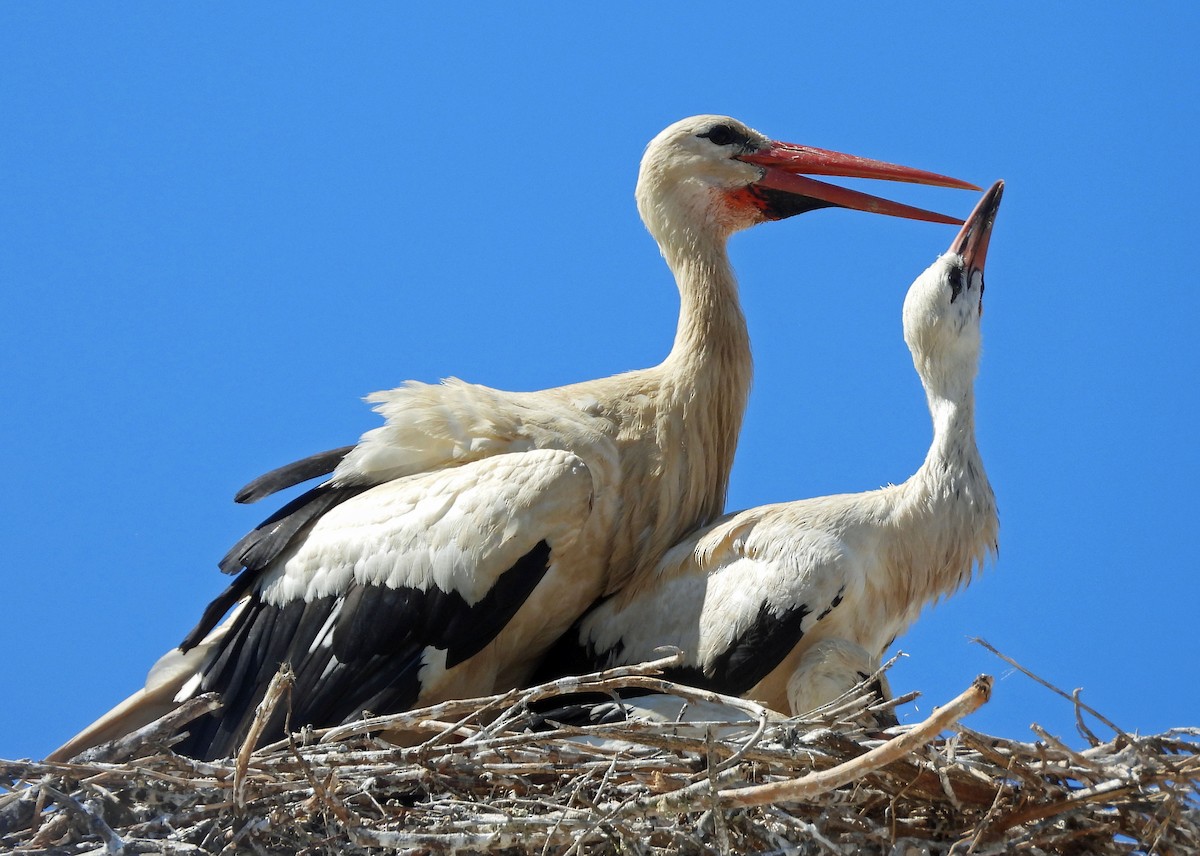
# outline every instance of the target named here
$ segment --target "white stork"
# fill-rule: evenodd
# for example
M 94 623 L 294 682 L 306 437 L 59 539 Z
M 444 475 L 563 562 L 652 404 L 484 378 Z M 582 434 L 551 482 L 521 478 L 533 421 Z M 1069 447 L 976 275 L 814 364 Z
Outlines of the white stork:
M 685 662 L 666 677 L 729 695 L 741 695 L 795 716 L 831 700 L 861 680 L 862 663 L 877 664 L 885 649 L 910 626 L 924 606 L 961 588 L 997 547 L 998 521 L 993 492 L 986 476 L 974 432 L 974 384 L 980 351 L 984 261 L 1004 184 L 998 181 L 983 197 L 949 249 L 912 283 L 902 308 L 904 333 L 926 393 L 933 422 L 933 440 L 924 463 L 905 483 L 863 493 L 835 495 L 759 507 L 731 514 L 685 538 L 663 558 L 656 570 L 595 607 L 551 650 L 543 667 L 544 674 L 569 674 L 653 659 L 655 648 L 674 645 L 685 653 Z M 845 641 L 838 658 L 829 659 L 829 640 Z
M 178 751 L 206 758 L 228 755 L 241 743 L 270 677 L 285 660 L 296 670 L 291 722 L 322 726 L 453 697 L 483 694 L 523 682 L 546 649 L 592 602 L 647 574 L 682 535 L 720 514 L 751 377 L 751 350 L 725 242 L 738 229 L 832 205 L 945 223 L 959 221 L 829 185 L 797 174 L 803 172 L 888 179 L 952 187 L 971 186 L 933 173 L 773 141 L 731 118 L 705 115 L 682 120 L 660 133 L 646 149 L 637 184 L 636 203 L 678 283 L 681 311 L 674 346 L 662 364 L 652 368 L 534 393 L 505 392 L 450 379 L 439 385 L 414 383 L 369 396 L 386 423 L 364 434 L 357 445 L 326 452 L 281 468 L 249 484 L 236 498 L 249 502 L 330 472 L 328 480 L 285 505 L 237 544 L 220 564 L 237 578 L 206 610 L 198 626 L 151 670 L 146 687 L 50 756 L 62 759 L 148 722 L 199 692 L 217 691 L 224 709 L 192 724 Z M 264 740 L 281 735 L 282 713 L 267 727 Z

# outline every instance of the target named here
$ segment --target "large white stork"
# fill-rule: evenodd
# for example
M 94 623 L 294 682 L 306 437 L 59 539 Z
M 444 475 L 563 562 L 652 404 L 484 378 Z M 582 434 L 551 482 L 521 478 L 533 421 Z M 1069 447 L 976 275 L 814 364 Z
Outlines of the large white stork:
M 997 547 L 998 519 L 992 492 L 974 434 L 974 384 L 980 351 L 984 261 L 1004 185 L 998 181 L 983 197 L 952 244 L 910 287 L 903 308 L 904 335 L 926 393 L 933 422 L 933 442 L 921 467 L 906 482 L 863 493 L 835 495 L 753 508 L 729 515 L 679 542 L 654 571 L 592 609 L 551 651 L 543 668 L 547 674 L 579 672 L 652 659 L 658 646 L 676 646 L 686 654 L 685 663 L 667 677 L 730 695 L 743 695 L 777 710 L 800 714 L 835 697 L 861 680 L 862 664 L 876 664 L 889 644 L 910 625 L 924 606 L 961 588 Z M 829 659 L 829 640 L 841 640 L 837 659 Z
M 487 693 L 523 682 L 544 651 L 594 600 L 646 575 L 685 533 L 720 514 L 750 381 L 751 351 L 725 242 L 737 230 L 822 207 L 837 206 L 941 222 L 956 220 L 818 182 L 799 173 L 870 177 L 952 187 L 971 185 L 924 171 L 773 141 L 732 118 L 706 115 L 682 120 L 657 135 L 644 154 L 636 191 L 638 208 L 676 278 L 682 306 L 674 345 L 664 362 L 654 368 L 532 393 L 504 392 L 451 379 L 439 385 L 411 383 L 369 397 L 386 421 L 351 447 L 326 452 L 277 470 L 248 485 L 237 498 L 249 502 L 330 472 L 328 480 L 287 504 L 239 542 L 220 564 L 237 578 L 206 610 L 198 626 L 153 668 L 145 688 L 50 756 L 61 759 L 144 724 L 199 692 L 220 692 L 224 709 L 192 724 L 180 751 L 200 757 L 226 756 L 242 742 L 268 681 L 285 660 L 295 669 L 291 723 L 326 725 L 442 699 Z M 265 729 L 264 740 L 280 736 L 282 713 Z

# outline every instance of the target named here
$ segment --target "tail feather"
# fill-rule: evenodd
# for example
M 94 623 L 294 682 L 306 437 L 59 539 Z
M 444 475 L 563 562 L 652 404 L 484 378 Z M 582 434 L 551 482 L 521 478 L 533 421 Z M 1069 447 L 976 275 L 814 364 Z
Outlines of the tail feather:
M 161 657 L 150 670 L 144 687 L 127 698 L 44 758 L 50 762 L 65 762 L 91 748 L 122 737 L 151 723 L 174 710 L 195 691 L 199 683 L 197 678 L 209 654 L 225 635 L 239 612 L 240 607 L 231 614 L 229 619 L 196 646 L 185 652 L 177 647 Z
M 177 691 L 184 681 L 180 679 L 178 685 L 164 684 L 151 691 L 143 689 L 137 691 L 57 749 L 46 756 L 45 760 L 49 762 L 66 762 L 92 747 L 120 738 L 154 721 L 175 709 L 178 705 L 174 698 Z

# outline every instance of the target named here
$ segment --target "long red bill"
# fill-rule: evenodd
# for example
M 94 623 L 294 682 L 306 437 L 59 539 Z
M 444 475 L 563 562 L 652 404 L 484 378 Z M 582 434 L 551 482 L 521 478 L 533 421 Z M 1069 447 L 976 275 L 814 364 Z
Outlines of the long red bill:
M 1004 189 L 1004 181 L 995 182 L 981 198 L 951 245 L 949 251 L 961 255 L 968 269 L 983 270 L 992 230 Z
M 740 160 L 765 168 L 764 176 L 756 184 L 762 187 L 820 201 L 825 206 L 834 206 L 913 219 L 957 225 L 963 223 L 960 219 L 895 202 L 809 178 L 805 174 L 825 175 L 877 179 L 963 189 L 980 189 L 971 183 L 935 173 L 895 164 L 812 147 L 775 142 L 758 151 L 737 156 Z

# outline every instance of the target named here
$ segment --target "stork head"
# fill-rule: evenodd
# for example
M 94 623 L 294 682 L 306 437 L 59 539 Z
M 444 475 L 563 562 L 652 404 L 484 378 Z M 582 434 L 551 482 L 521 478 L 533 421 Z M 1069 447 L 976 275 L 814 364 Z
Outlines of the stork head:
M 980 322 L 984 289 L 984 266 L 992 229 L 1004 188 L 1003 181 L 996 181 L 982 197 L 947 251 L 914 281 L 906 296 L 903 312 L 905 339 L 912 351 L 916 367 L 927 386 L 974 380 L 980 345 Z
M 807 177 L 813 174 L 882 179 L 956 188 L 979 189 L 967 182 L 907 167 L 815 148 L 774 141 L 729 116 L 699 115 L 674 123 L 650 141 L 642 161 L 636 193 L 639 209 L 652 234 L 663 244 L 705 232 L 721 237 L 764 221 L 781 219 L 819 208 L 842 207 L 921 220 L 957 224 L 957 219 L 856 192 Z

